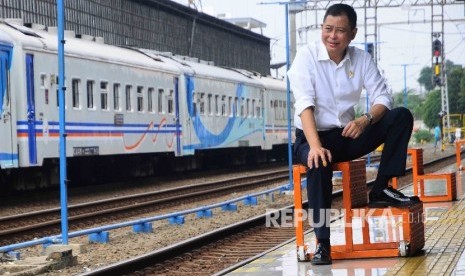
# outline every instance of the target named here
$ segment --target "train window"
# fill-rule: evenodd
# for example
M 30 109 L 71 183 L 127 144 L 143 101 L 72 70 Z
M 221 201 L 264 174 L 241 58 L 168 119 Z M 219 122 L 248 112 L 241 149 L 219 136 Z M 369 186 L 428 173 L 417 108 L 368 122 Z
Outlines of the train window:
M 208 94 L 208 113 L 206 114 L 212 115 L 212 94 Z
M 100 87 L 101 91 L 100 95 L 101 105 L 101 109 L 104 110 L 108 110 L 108 92 L 107 88 L 108 86 L 108 82 L 103 81 L 101 82 L 100 83 Z
M 232 96 L 228 97 L 228 108 L 227 115 L 232 116 L 232 97 L 230 97 Z
M 273 100 L 271 105 L 272 105 L 271 111 L 273 112 L 274 116 L 274 120 L 276 120 L 276 116 L 277 116 L 276 112 L 278 103 L 277 104 L 277 100 Z
M 80 104 L 79 100 L 80 96 L 79 90 L 80 80 L 78 79 L 72 79 L 72 104 L 73 108 L 77 108 L 76 109 L 80 108 Z
M 168 114 L 172 114 L 174 113 L 173 96 L 174 91 L 172 90 L 170 90 L 168 98 Z
M 120 84 L 118 83 L 114 83 L 113 86 L 113 106 L 114 110 L 119 111 L 121 110 L 120 101 Z
M 46 105 L 50 104 L 49 103 L 49 93 L 47 79 L 47 75 L 45 74 L 41 74 L 40 81 L 41 89 L 45 90 L 44 91 L 44 100 Z
M 243 97 L 241 97 L 240 106 L 240 115 L 241 117 L 245 117 L 244 110 L 244 104 L 245 102 Z
M 235 117 L 237 116 L 238 102 L 238 97 L 235 97 L 234 101 L 233 110 L 233 116 Z
M 90 80 L 88 80 L 87 83 L 87 106 L 89 109 L 93 109 L 94 107 L 94 81 Z
M 193 111 L 193 116 L 195 117 L 197 113 L 197 107 L 196 98 L 196 94 L 194 93 L 192 93 L 192 97 Z
M 262 117 L 261 112 L 261 100 L 258 100 L 258 103 L 256 107 L 256 111 L 257 117 L 261 118 Z
M 283 116 L 280 118 L 284 120 L 286 117 L 286 115 L 287 105 L 285 101 L 283 101 L 283 110 L 282 108 L 283 112 Z
M 163 89 L 159 89 L 158 92 L 158 111 L 159 113 L 163 113 L 163 95 L 164 91 Z
M 131 98 L 131 94 L 132 86 L 130 85 L 126 85 L 125 94 L 126 107 L 126 111 L 132 112 Z
M 153 106 L 153 101 L 154 97 L 153 97 L 154 92 L 154 88 L 148 88 L 148 100 L 147 98 L 148 104 L 148 112 L 152 112 L 154 111 Z
M 217 115 L 218 117 L 219 113 L 219 95 L 215 95 L 215 115 Z
M 205 93 L 201 93 L 200 96 L 200 114 L 203 115 L 205 114 Z
M 250 116 L 250 99 L 246 99 L 246 116 Z
M 252 105 L 251 109 L 252 115 L 251 113 L 252 117 L 255 117 L 255 99 L 252 99 Z
M 226 96 L 222 96 L 221 103 L 221 114 L 222 116 L 226 116 L 226 100 L 225 102 Z
M 4 107 L 9 107 L 10 105 L 10 99 L 11 97 L 10 92 L 11 94 L 10 85 L 10 73 L 7 69 L 7 65 L 5 62 L 5 67 L 4 69 L 6 73 L 6 83 L 5 88 L 6 86 L 6 92 L 4 100 Z M 46 92 L 48 93 L 48 91 L 46 88 Z M 47 102 L 48 104 L 48 99 Z
M 142 112 L 144 111 L 143 104 L 143 87 L 141 86 L 137 86 L 137 111 Z
M 41 74 L 40 79 L 40 85 L 42 89 L 45 89 L 46 87 L 46 81 L 47 75 L 45 74 Z

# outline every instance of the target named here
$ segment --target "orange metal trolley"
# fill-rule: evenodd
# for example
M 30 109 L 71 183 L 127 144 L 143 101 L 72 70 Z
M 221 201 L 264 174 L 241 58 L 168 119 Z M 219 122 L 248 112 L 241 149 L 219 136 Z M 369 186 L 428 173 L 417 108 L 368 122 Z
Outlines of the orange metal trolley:
M 459 170 L 463 170 L 463 167 L 461 163 L 461 146 L 464 145 L 465 145 L 465 140 L 459 140 L 455 142 L 456 148 L 456 159 L 457 169 Z
M 344 259 L 367 258 L 409 256 L 415 254 L 423 248 L 425 241 L 424 234 L 423 211 L 423 204 L 419 203 L 407 208 L 367 208 L 367 200 L 366 169 L 364 160 L 355 160 L 347 162 L 335 163 L 332 169 L 342 171 L 343 193 L 343 206 L 345 213 L 344 219 L 345 245 L 331 245 L 331 255 L 333 259 Z M 302 213 L 302 199 L 301 176 L 306 173 L 306 167 L 302 165 L 293 165 L 293 172 L 295 215 L 297 254 L 299 261 L 307 261 L 311 260 L 312 254 L 304 241 Z M 380 217 L 385 215 L 398 218 L 396 224 L 389 226 L 398 233 L 397 237 L 402 236 L 404 240 L 384 242 L 371 242 L 370 235 L 370 225 L 368 217 Z M 354 243 L 352 223 L 354 218 L 361 219 L 362 243 Z

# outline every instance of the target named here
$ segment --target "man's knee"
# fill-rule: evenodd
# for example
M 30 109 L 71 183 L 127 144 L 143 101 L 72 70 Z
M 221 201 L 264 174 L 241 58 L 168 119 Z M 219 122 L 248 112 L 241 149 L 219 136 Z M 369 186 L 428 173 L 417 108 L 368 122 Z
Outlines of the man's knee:
M 393 111 L 396 110 L 398 114 L 398 117 L 409 122 L 413 122 L 414 119 L 412 114 L 410 110 L 404 107 L 398 107 L 394 109 L 393 110 Z
M 414 119 L 412 114 L 409 109 L 408 109 L 404 107 L 398 107 L 391 110 L 390 110 L 389 114 L 395 118 L 393 118 L 394 122 L 394 125 L 401 126 L 405 126 L 405 125 L 409 126 L 413 129 L 413 123 Z

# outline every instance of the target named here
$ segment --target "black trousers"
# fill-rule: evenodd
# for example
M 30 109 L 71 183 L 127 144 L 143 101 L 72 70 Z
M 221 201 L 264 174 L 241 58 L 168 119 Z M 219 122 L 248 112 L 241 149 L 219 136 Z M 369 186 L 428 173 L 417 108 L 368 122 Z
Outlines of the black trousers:
M 408 143 L 413 129 L 413 117 L 410 111 L 404 107 L 400 107 L 387 111 L 380 121 L 367 127 L 363 133 L 356 139 L 348 138 L 341 136 L 343 128 L 338 128 L 326 131 L 319 131 L 318 134 L 323 147 L 331 151 L 332 157 L 332 162 L 328 163 L 328 166 L 323 167 L 320 160 L 319 167 L 308 170 L 307 175 L 307 193 L 308 197 L 310 222 L 313 223 L 315 232 L 317 239 L 330 239 L 329 219 L 332 200 L 332 178 L 333 174 L 332 163 L 347 161 L 359 158 L 371 152 L 384 143 L 383 151 L 382 153 L 378 171 L 378 175 L 391 176 L 401 176 L 405 174 Z M 296 129 L 296 138 L 294 146 L 294 156 L 297 161 L 307 166 L 307 159 L 310 148 L 302 129 Z

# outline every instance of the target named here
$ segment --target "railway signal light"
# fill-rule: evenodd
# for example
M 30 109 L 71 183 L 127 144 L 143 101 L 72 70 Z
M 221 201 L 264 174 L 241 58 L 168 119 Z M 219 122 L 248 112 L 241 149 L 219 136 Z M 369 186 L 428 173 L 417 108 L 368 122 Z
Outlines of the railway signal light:
M 435 76 L 434 79 L 434 83 L 436 86 L 440 86 L 442 85 L 441 78 L 439 76 Z
M 433 41 L 433 56 L 439 58 L 437 57 L 441 56 L 442 46 L 442 44 L 440 40 L 437 39 Z
M 439 76 L 440 74 L 440 65 L 439 64 L 435 64 L 434 73 L 435 71 L 435 76 Z

